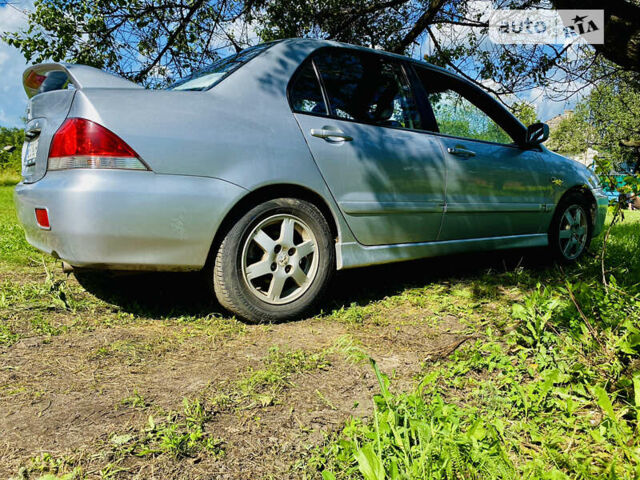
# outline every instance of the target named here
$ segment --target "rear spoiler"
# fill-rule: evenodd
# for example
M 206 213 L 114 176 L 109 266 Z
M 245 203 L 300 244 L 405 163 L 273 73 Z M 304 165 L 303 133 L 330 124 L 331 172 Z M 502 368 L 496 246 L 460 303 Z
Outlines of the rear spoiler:
M 83 65 L 60 63 L 42 63 L 27 68 L 23 74 L 23 84 L 26 94 L 30 98 L 37 94 L 49 91 L 66 89 L 71 83 L 76 89 L 91 88 L 104 88 L 137 89 L 143 87 L 125 79 L 102 71 L 96 68 Z

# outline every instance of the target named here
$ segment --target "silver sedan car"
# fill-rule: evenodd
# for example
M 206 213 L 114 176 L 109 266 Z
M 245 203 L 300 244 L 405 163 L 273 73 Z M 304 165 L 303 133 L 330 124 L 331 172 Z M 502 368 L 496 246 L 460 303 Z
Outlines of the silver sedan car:
M 25 70 L 23 81 L 29 100 L 21 182 L 15 189 L 16 206 L 29 243 L 76 269 L 163 270 L 205 270 L 220 304 L 240 317 L 257 323 L 298 318 L 310 309 L 325 290 L 335 270 L 467 251 L 546 246 L 559 261 L 576 261 L 603 227 L 608 202 L 593 174 L 582 165 L 546 150 L 541 144 L 549 134 L 544 123 L 526 127 L 484 91 L 456 75 L 415 59 L 329 41 L 290 39 L 255 46 L 217 62 L 164 90 L 147 90 L 131 82 L 87 66 L 56 63 L 36 65 Z

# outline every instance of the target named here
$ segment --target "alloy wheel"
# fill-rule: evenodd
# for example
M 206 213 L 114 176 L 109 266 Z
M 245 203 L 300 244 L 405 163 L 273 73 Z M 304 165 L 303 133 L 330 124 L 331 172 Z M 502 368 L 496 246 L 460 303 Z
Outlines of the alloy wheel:
M 560 250 L 566 259 L 571 260 L 578 258 L 582 253 L 586 245 L 588 233 L 587 216 L 582 206 L 573 204 L 569 206 L 564 212 L 560 219 L 560 225 L 558 237 Z
M 261 300 L 274 305 L 288 303 L 300 297 L 312 284 L 318 269 L 318 249 L 315 235 L 305 222 L 292 214 L 279 214 L 264 219 L 250 232 L 245 241 L 242 254 L 242 274 L 249 291 Z

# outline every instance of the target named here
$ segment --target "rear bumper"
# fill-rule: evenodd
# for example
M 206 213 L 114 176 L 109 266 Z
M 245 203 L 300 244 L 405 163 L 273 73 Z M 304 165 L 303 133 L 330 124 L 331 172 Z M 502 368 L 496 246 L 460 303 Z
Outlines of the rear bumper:
M 24 227 L 28 242 L 38 249 L 61 259 L 75 267 L 138 270 L 191 270 L 201 268 L 205 263 L 215 232 L 228 211 L 247 191 L 240 187 L 219 179 L 202 177 L 156 174 L 152 172 L 105 170 L 70 170 L 49 173 L 41 180 L 32 184 L 18 184 L 14 196 L 19 218 Z M 35 208 L 47 208 L 51 226 L 50 230 L 41 229 L 36 223 Z

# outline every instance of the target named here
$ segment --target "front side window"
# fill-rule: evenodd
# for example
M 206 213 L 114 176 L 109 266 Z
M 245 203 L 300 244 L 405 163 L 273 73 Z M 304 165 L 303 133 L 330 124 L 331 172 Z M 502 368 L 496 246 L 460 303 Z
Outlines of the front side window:
M 383 126 L 417 129 L 421 129 L 421 120 L 407 80 L 401 65 L 379 55 L 355 52 L 348 50 L 328 50 L 319 52 L 313 60 L 318 70 L 327 95 L 331 115 L 343 119 Z
M 217 60 L 203 69 L 196 72 L 189 76 L 182 79 L 168 87 L 168 90 L 185 91 L 199 91 L 206 90 L 212 87 L 220 81 L 227 75 L 238 69 L 273 45 L 274 42 L 256 45 L 233 55 Z
M 473 97 L 473 92 L 465 84 L 445 75 L 425 69 L 418 69 L 418 74 L 431 106 L 436 120 L 439 132 L 447 135 L 504 144 L 512 144 L 513 140 L 502 127 L 479 106 Z

